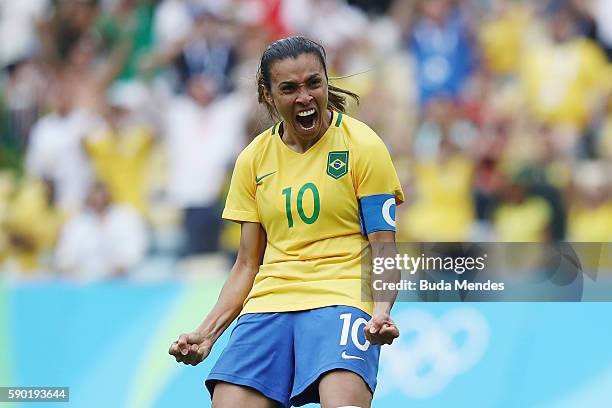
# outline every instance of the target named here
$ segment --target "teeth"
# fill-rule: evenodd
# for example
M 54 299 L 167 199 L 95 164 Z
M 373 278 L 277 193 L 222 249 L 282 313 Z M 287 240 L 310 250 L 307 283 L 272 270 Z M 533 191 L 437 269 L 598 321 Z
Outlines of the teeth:
M 297 115 L 302 117 L 310 115 L 315 113 L 315 109 L 314 108 L 306 111 L 299 112 Z

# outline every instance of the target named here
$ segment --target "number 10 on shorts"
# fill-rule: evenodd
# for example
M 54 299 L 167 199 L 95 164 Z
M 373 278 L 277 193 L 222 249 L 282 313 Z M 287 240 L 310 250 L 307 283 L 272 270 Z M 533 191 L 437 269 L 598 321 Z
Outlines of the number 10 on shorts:
M 365 340 L 363 344 L 359 342 L 359 338 L 358 336 L 360 332 L 366 326 L 367 322 L 364 318 L 360 317 L 354 320 L 351 326 L 352 317 L 352 313 L 346 313 L 339 316 L 342 321 L 343 319 L 343 326 L 340 341 L 340 346 L 346 346 L 348 342 L 349 332 L 350 331 L 351 338 L 352 342 L 359 350 L 363 351 L 367 351 L 370 345 L 369 341 Z

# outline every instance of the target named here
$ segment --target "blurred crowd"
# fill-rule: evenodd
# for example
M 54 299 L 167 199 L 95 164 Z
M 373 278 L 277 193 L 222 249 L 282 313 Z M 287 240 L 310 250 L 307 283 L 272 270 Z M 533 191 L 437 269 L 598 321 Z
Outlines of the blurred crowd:
M 239 226 L 219 219 L 235 157 L 250 140 L 274 122 L 257 103 L 255 75 L 260 55 L 271 40 L 301 33 L 325 45 L 333 84 L 358 92 L 362 103 L 350 106 L 349 113 L 370 125 L 388 145 L 408 199 L 398 210 L 398 241 L 612 241 L 612 1 L 602 0 L 149 0 L 0 0 L 0 276 L 39 279 L 47 277 L 90 281 L 129 276 L 150 278 L 220 269 L 238 248 Z

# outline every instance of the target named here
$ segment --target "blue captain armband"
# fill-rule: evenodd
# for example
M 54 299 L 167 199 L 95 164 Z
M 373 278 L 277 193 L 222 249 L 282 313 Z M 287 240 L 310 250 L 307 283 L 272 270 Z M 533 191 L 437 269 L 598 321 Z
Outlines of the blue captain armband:
M 378 195 L 365 196 L 358 200 L 359 204 L 359 216 L 362 234 L 367 235 L 374 232 L 381 231 L 396 231 L 396 225 L 395 221 L 396 211 L 396 203 L 394 194 L 376 194 Z

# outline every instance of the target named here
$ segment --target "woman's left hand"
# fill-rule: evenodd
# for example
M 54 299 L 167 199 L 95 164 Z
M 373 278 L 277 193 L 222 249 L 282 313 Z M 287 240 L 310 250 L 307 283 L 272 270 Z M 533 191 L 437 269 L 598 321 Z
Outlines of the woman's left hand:
M 388 313 L 375 313 L 365 327 L 364 330 L 366 338 L 371 344 L 391 344 L 395 339 L 399 337 L 399 330 Z

